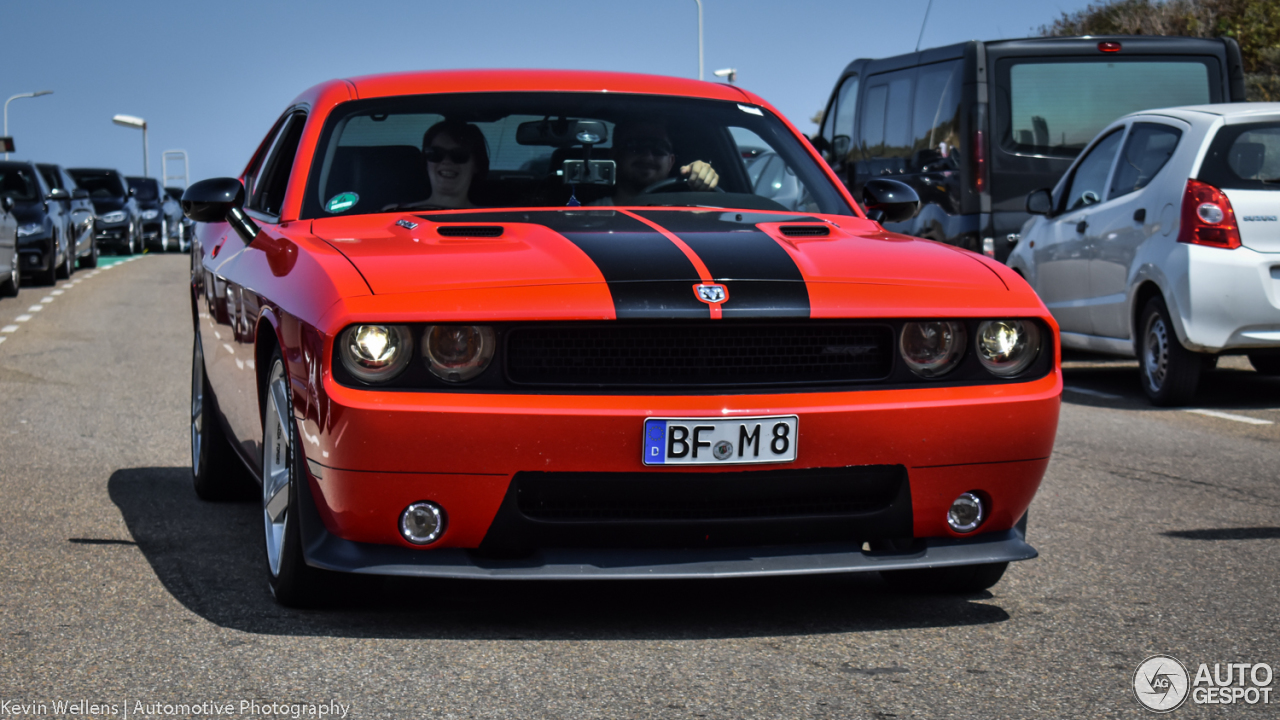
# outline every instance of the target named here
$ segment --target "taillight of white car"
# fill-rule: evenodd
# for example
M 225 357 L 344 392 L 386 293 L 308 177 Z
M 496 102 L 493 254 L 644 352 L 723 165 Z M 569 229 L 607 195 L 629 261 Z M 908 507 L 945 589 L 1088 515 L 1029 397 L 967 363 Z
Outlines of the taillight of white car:
M 1189 179 L 1185 189 L 1181 211 L 1181 224 L 1177 242 L 1230 249 L 1241 247 L 1241 238 L 1234 211 L 1228 198 L 1219 188 L 1194 179 Z

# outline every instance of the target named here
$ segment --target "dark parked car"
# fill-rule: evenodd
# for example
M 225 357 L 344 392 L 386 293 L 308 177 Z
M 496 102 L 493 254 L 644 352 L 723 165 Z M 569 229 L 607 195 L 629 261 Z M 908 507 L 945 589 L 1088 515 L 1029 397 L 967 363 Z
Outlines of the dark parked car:
M 112 169 L 72 168 L 67 171 L 78 185 L 88 191 L 96 211 L 95 238 L 99 248 L 106 244 L 119 252 L 130 254 L 141 252 L 141 217 L 137 202 L 127 184 L 124 177 L 119 171 Z
M 17 296 L 20 285 L 20 268 L 16 237 L 17 227 L 17 220 L 11 211 L 15 203 L 12 199 L 0 193 L 0 279 L 0 296 L 7 297 Z
M 59 199 L 71 196 L 64 190 L 54 190 L 47 185 L 33 163 L 20 161 L 0 162 L 0 193 L 14 201 L 13 212 L 18 222 L 17 236 L 21 270 L 31 275 L 37 283 L 52 285 L 59 278 L 69 277 L 74 270 L 75 260 L 68 229 L 69 211 L 65 211 Z
M 1244 101 L 1242 58 L 1235 40 L 1125 36 L 970 41 L 878 60 L 857 59 L 844 70 L 829 101 L 815 144 L 857 197 L 868 179 L 890 176 L 914 187 L 922 202 L 918 215 L 904 222 L 886 224 L 888 229 L 957 245 L 1004 260 L 1028 217 L 1024 205 L 1028 190 L 1053 186 L 1083 148 L 1106 125 L 1128 113 L 1155 107 Z
M 165 187 L 163 195 L 163 207 L 168 226 L 171 243 L 175 243 L 179 252 L 185 252 L 189 251 L 194 226 L 194 222 L 184 216 L 181 206 L 181 199 L 184 189 L 173 187 Z
M 58 197 L 55 201 L 61 204 L 69 218 L 67 226 L 69 243 L 74 249 L 73 256 L 78 259 L 80 267 L 95 268 L 98 263 L 98 250 L 94 238 L 95 209 L 87 191 L 77 186 L 74 181 L 61 166 L 54 164 L 45 164 L 41 163 L 36 166 L 48 186 L 53 190 L 63 190 L 67 195 Z
M 156 250 L 167 251 L 169 247 L 169 233 L 168 220 L 164 211 L 164 199 L 168 197 L 163 193 L 158 180 L 151 178 L 130 176 L 125 179 L 138 204 L 142 220 L 141 226 L 142 248 L 150 247 Z

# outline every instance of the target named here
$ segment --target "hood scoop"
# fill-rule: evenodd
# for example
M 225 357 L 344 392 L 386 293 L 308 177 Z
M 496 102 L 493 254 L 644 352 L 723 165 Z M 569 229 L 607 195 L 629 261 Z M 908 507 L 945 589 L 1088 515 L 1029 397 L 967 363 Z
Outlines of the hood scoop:
M 503 236 L 504 229 L 502 226 L 482 225 L 440 225 L 435 228 L 437 233 L 443 237 L 476 238 L 494 238 Z
M 780 225 L 777 230 L 783 235 L 789 237 L 825 237 L 830 235 L 831 231 L 829 227 L 825 225 Z

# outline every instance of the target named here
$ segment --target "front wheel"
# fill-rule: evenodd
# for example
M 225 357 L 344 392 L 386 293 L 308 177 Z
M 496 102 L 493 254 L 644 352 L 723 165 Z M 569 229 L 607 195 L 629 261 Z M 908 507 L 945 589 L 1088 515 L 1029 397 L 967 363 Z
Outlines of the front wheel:
M 160 251 L 167 253 L 169 250 L 169 238 L 168 233 L 167 220 L 162 220 L 160 235 Z
M 34 274 L 34 278 L 37 284 L 42 285 L 55 285 L 59 274 L 59 265 L 57 255 L 58 244 L 55 238 L 50 247 L 48 262 L 48 267 L 39 271 Z
M 272 355 L 263 412 L 262 500 L 265 548 L 269 585 L 277 602 L 287 607 L 301 607 L 315 602 L 319 595 L 320 571 L 307 565 L 303 556 L 299 519 L 298 483 L 305 481 L 301 469 L 302 458 L 293 417 L 288 377 L 277 348 Z
M 1188 404 L 1195 394 L 1203 367 L 1203 362 L 1198 354 L 1184 348 L 1178 339 L 1166 305 L 1162 298 L 1156 297 L 1148 301 L 1141 314 L 1139 365 L 1142 388 L 1152 403 L 1158 406 L 1178 406 Z
M 74 272 L 75 262 L 75 250 L 74 246 L 69 244 L 64 253 L 64 261 L 59 267 L 57 273 L 57 279 L 69 279 Z
M 15 248 L 10 263 L 10 270 L 7 278 L 0 282 L 0 296 L 7 297 L 17 297 L 20 291 L 21 275 L 19 264 L 20 257 Z
M 99 259 L 99 248 L 96 238 L 92 238 L 90 242 L 91 246 L 89 255 L 80 259 L 80 264 L 81 268 L 97 268 Z
M 969 594 L 984 591 L 995 585 L 1002 577 L 1008 566 L 1007 562 L 891 571 L 881 571 L 880 575 L 893 589 L 915 593 L 960 594 Z

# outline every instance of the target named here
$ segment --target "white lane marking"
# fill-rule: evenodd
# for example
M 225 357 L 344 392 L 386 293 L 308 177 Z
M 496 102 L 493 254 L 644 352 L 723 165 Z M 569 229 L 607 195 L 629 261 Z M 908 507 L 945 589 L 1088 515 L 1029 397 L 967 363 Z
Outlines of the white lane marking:
M 41 299 L 41 303 L 52 303 L 55 299 L 55 298 L 51 296 L 47 296 Z
M 6 337 L 4 336 L 0 336 L 0 343 L 2 343 L 5 341 Z
M 0 333 L 10 333 L 15 332 L 19 329 L 19 325 L 6 325 L 0 329 Z
M 28 308 L 28 312 L 38 312 L 43 309 L 43 305 L 35 305 Z
M 56 289 L 58 290 L 51 291 L 51 295 L 56 296 L 64 294 L 64 290 L 62 289 Z
M 1090 389 L 1071 386 L 1063 386 L 1066 391 L 1109 399 L 1123 399 L 1123 396 Z
M 33 316 L 26 314 L 15 317 L 14 320 L 17 322 L 26 322 L 33 318 L 31 317 Z
M 1273 425 L 1273 421 L 1266 420 L 1240 415 L 1218 411 L 1205 409 L 1186 409 L 1185 412 L 1193 413 L 1222 419 L 1256 425 Z
M 223 347 L 230 353 L 234 355 L 234 348 L 230 345 L 231 344 L 223 343 Z

